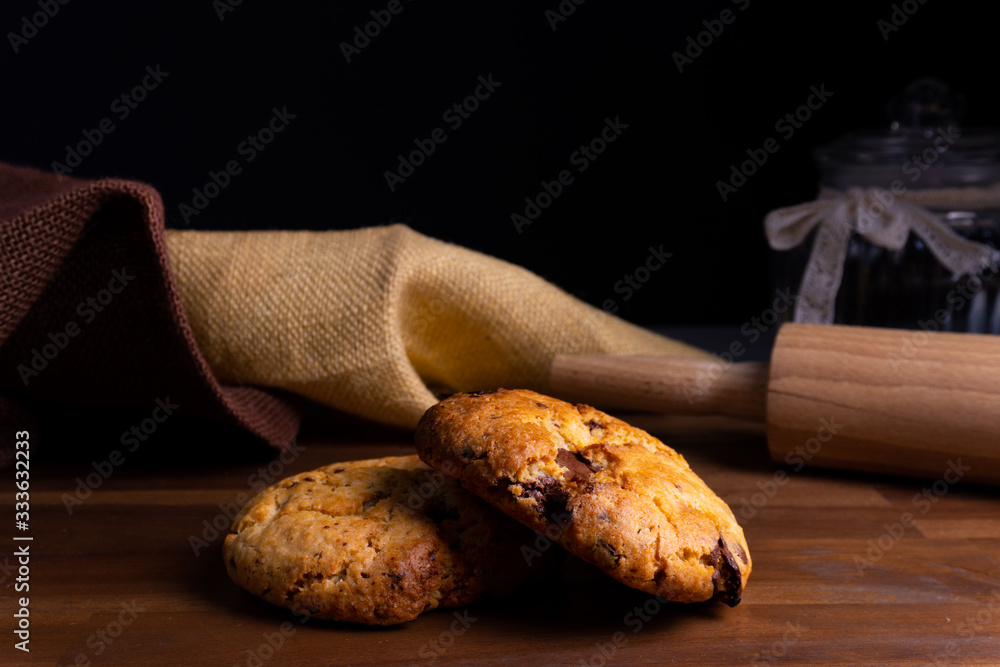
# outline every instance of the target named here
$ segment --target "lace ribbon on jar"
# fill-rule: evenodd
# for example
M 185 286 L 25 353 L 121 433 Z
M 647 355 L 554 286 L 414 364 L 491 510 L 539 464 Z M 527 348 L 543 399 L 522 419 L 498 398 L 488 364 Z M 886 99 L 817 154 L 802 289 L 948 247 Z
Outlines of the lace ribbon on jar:
M 1000 184 L 989 188 L 950 188 L 896 191 L 885 189 L 852 187 L 845 191 L 823 188 L 816 200 L 772 211 L 765 219 L 765 234 L 773 250 L 787 250 L 799 246 L 815 228 L 816 234 L 799 291 L 794 318 L 796 322 L 833 323 L 835 298 L 840 285 L 851 238 L 855 232 L 873 244 L 889 250 L 902 250 L 911 231 L 922 241 L 942 266 L 951 271 L 953 280 L 991 268 L 996 274 L 1000 251 L 962 237 L 926 207 L 966 210 L 1000 208 Z

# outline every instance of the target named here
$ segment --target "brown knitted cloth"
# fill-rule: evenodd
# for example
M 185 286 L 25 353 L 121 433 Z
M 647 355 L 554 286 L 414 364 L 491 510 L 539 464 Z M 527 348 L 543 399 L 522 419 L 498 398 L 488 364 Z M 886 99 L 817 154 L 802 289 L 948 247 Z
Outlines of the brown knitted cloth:
M 151 413 L 159 401 L 169 400 L 176 413 L 231 425 L 280 448 L 290 446 L 301 422 L 295 403 L 276 393 L 248 387 L 224 386 L 217 381 L 198 349 L 182 307 L 164 241 L 164 209 L 159 195 L 151 186 L 115 179 L 84 181 L 0 163 L 0 438 L 9 444 L 15 431 L 27 428 L 27 405 L 67 405 Z

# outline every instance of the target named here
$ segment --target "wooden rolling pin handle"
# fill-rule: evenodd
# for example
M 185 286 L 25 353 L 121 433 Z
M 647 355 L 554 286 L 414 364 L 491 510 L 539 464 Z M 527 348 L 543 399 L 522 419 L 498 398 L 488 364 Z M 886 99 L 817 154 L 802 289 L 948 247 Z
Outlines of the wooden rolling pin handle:
M 630 409 L 677 415 L 722 415 L 765 424 L 768 374 L 768 364 L 756 362 L 727 363 L 714 359 L 679 357 L 598 355 L 560 355 L 555 358 L 550 370 L 550 384 L 554 393 L 567 399 L 589 403 L 600 409 Z

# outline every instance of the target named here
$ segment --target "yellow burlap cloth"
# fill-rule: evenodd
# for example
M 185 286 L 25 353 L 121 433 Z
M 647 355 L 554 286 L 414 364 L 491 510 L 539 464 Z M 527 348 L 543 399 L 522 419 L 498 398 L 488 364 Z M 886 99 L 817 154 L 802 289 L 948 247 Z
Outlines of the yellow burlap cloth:
M 292 391 L 343 411 L 391 424 L 411 427 L 442 393 L 504 387 L 547 391 L 550 361 L 559 353 L 668 354 L 691 356 L 705 353 L 628 323 L 584 303 L 523 268 L 465 248 L 426 237 L 401 224 L 348 231 L 215 232 L 167 230 L 168 249 L 184 305 L 200 349 L 220 381 L 230 384 L 262 385 Z

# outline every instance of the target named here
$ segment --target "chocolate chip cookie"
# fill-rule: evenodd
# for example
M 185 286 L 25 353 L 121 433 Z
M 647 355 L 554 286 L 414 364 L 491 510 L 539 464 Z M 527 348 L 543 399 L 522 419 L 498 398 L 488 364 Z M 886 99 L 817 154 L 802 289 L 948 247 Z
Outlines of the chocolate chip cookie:
M 460 481 L 461 485 L 533 530 L 556 535 L 558 544 L 629 586 L 681 603 L 717 599 L 731 606 L 738 604 L 752 565 L 744 535 L 729 507 L 694 473 L 680 454 L 645 432 L 589 406 L 572 404 L 528 390 L 502 390 L 455 395 L 431 407 L 420 421 L 416 436 L 417 452 L 424 461 Z
M 506 593 L 521 584 L 534 570 L 546 567 L 545 558 L 531 562 L 522 556 L 521 548 L 535 539 L 534 533 L 494 510 L 445 475 L 425 465 L 415 455 L 334 464 L 288 478 L 262 491 L 239 512 L 224 543 L 223 556 L 229 575 L 238 585 L 270 602 L 313 618 L 381 625 L 404 623 L 433 608 L 464 606 L 485 593 Z

